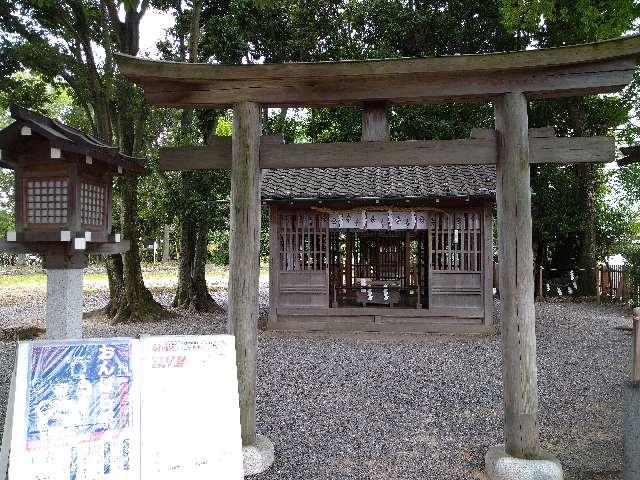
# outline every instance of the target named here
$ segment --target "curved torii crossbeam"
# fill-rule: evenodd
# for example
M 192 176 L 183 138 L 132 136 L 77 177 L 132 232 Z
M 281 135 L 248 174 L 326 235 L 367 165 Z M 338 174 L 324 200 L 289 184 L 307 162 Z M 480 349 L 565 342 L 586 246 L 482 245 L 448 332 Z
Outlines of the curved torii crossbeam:
M 532 98 L 584 95 L 617 91 L 629 83 L 640 52 L 640 37 L 629 37 L 584 45 L 517 52 L 435 57 L 331 62 L 245 65 L 190 64 L 149 60 L 117 54 L 117 62 L 122 73 L 143 87 L 150 103 L 163 106 L 230 107 L 237 102 L 250 101 L 273 107 L 346 105 L 378 100 L 394 103 L 436 103 L 454 101 L 487 101 L 509 92 L 521 92 Z
M 236 335 L 236 343 L 243 446 L 256 445 L 255 413 L 256 353 L 258 298 L 260 207 L 260 166 L 299 168 L 307 167 L 316 147 L 300 147 L 305 154 L 298 159 L 293 148 L 268 151 L 267 141 L 261 145 L 260 106 L 321 106 L 367 104 L 436 103 L 454 101 L 494 101 L 496 134 L 486 141 L 485 163 L 496 163 L 499 254 L 502 319 L 503 370 L 505 413 L 505 454 L 492 449 L 487 457 L 487 470 L 491 478 L 533 478 L 527 459 L 545 460 L 553 478 L 562 478 L 561 466 L 541 452 L 539 438 L 530 179 L 530 146 L 526 100 L 615 92 L 629 84 L 640 56 L 640 38 L 636 36 L 583 45 L 518 52 L 422 58 L 288 64 L 238 65 L 183 64 L 146 60 L 120 55 L 116 58 L 121 72 L 144 88 L 146 98 L 155 105 L 178 107 L 234 107 L 233 134 L 230 157 L 227 144 L 216 147 L 222 153 L 216 168 L 232 167 L 229 301 L 229 330 Z M 424 145 L 412 144 L 409 150 L 421 162 L 467 162 L 459 152 L 456 160 L 448 156 L 460 144 L 432 142 Z M 372 147 L 354 144 L 346 154 L 343 145 L 328 150 L 318 147 L 327 157 L 326 166 L 339 166 L 341 153 L 361 164 L 372 158 Z M 384 146 L 385 165 L 406 164 L 407 145 Z M 374 125 L 369 117 L 363 139 L 385 141 L 386 118 Z M 565 143 L 564 152 L 556 161 L 572 162 L 569 143 Z M 427 148 L 445 154 L 445 158 L 415 152 Z M 605 157 L 613 144 L 596 139 Z M 532 143 L 532 161 L 537 157 L 542 140 Z M 602 161 L 602 155 L 593 154 L 590 161 Z M 200 160 L 199 168 L 208 167 Z

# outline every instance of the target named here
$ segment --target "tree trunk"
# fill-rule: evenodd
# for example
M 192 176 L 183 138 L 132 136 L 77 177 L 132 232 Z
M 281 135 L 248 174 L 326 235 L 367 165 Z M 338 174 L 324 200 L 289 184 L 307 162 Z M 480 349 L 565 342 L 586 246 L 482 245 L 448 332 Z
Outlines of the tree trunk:
M 575 166 L 579 184 L 577 194 L 584 213 L 583 222 L 583 228 L 580 235 L 579 244 L 578 266 L 581 270 L 577 274 L 580 294 L 590 296 L 596 295 L 597 282 L 596 233 L 595 191 L 596 185 L 595 167 L 591 164 L 578 164 Z M 590 134 L 587 130 L 587 120 L 582 97 L 569 100 L 569 117 L 574 136 L 586 136 Z
M 178 284 L 176 294 L 171 305 L 176 308 L 189 309 L 192 295 L 191 294 L 191 275 L 194 256 L 195 245 L 195 236 L 193 219 L 191 215 L 191 210 L 185 201 L 181 217 L 181 225 L 180 248 L 178 272 Z M 181 172 L 182 186 L 182 191 L 183 197 L 189 193 L 189 177 L 193 174 L 189 172 Z
M 207 206 L 198 208 L 187 201 L 192 186 L 189 180 L 192 176 L 207 175 L 203 172 L 192 173 L 188 172 L 182 172 L 183 182 L 182 188 L 185 201 L 185 205 L 182 214 L 178 278 L 178 287 L 172 305 L 173 307 L 191 311 L 205 311 L 210 312 L 222 310 L 208 292 L 205 275 L 209 226 L 208 217 L 208 210 Z
M 123 268 L 124 294 L 119 297 L 115 315 L 111 318 L 116 322 L 156 320 L 163 317 L 166 313 L 163 307 L 155 301 L 149 290 L 145 287 L 142 275 L 138 243 L 139 231 L 137 220 L 137 197 L 138 175 L 133 173 L 124 174 L 122 193 L 123 206 L 122 217 L 122 231 L 125 238 L 130 239 L 131 243 L 130 250 L 123 255 Z
M 164 225 L 163 234 L 163 244 L 162 263 L 166 263 L 170 261 L 170 225 Z
M 114 322 L 141 321 L 157 319 L 167 314 L 164 308 L 154 300 L 149 290 L 145 287 L 142 274 L 138 240 L 139 236 L 137 191 L 138 185 L 138 175 L 126 172 L 121 181 L 122 211 L 122 231 L 124 238 L 130 240 L 131 246 L 129 251 L 122 255 L 122 293 L 110 299 L 109 311 L 105 311 Z M 130 55 L 137 55 L 139 46 L 139 23 L 148 5 L 142 2 L 140 12 L 137 11 L 138 2 L 133 2 L 125 7 L 125 18 L 123 22 L 118 19 L 116 4 L 112 2 L 105 2 L 106 8 L 110 12 L 112 27 L 117 35 L 119 50 Z M 138 105 L 132 101 L 127 108 L 121 106 L 116 119 L 118 126 L 120 147 L 125 154 L 134 155 L 138 152 L 144 129 L 145 113 L 145 104 Z M 120 103 L 125 98 L 132 99 L 136 98 L 135 86 L 126 81 L 118 89 Z M 118 271 L 113 269 L 108 275 L 114 277 L 114 282 L 119 283 Z
M 207 217 L 208 211 L 207 206 L 199 207 L 190 201 L 193 194 L 193 189 L 190 180 L 201 180 L 208 174 L 204 172 L 189 173 L 182 172 L 182 194 L 183 200 L 178 287 L 172 305 L 177 308 L 193 311 L 217 311 L 221 309 L 209 293 L 205 277 L 205 268 L 207 255 L 208 221 Z M 200 17 L 203 4 L 203 0 L 195 0 L 192 6 L 188 52 L 188 61 L 192 63 L 197 61 Z M 181 118 L 181 137 L 185 139 L 191 137 L 194 109 L 184 109 Z M 186 53 L 185 39 L 180 37 L 180 50 L 184 62 Z M 204 138 L 208 138 L 207 131 Z
M 213 312 L 222 310 L 209 293 L 206 281 L 206 267 L 209 224 L 207 215 L 203 215 L 199 219 L 196 238 L 192 277 L 192 295 L 191 308 L 197 311 L 204 311 Z
M 119 254 L 107 256 L 105 260 L 109 287 L 110 300 L 107 305 L 101 311 L 109 318 L 113 318 L 117 314 L 118 306 L 122 301 L 124 294 L 123 265 L 122 256 Z

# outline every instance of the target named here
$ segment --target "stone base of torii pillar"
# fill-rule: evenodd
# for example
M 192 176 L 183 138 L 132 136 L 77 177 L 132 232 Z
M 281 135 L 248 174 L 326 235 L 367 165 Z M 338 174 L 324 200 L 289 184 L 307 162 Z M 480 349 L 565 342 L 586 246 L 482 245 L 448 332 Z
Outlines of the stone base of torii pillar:
M 255 445 L 243 446 L 243 459 L 244 475 L 247 476 L 260 474 L 268 469 L 274 463 L 274 444 L 266 437 L 262 435 L 257 435 Z
M 503 446 L 497 446 L 489 449 L 485 456 L 485 466 L 487 474 L 490 480 L 563 480 L 563 471 L 559 460 L 550 454 L 542 453 L 535 459 L 524 459 L 513 457 L 507 454 Z

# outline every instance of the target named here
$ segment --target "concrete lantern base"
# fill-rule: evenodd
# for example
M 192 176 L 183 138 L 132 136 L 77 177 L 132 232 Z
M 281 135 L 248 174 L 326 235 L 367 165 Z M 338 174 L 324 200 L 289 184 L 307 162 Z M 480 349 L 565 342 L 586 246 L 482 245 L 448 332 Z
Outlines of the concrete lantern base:
M 549 454 L 543 454 L 537 459 L 522 459 L 510 456 L 505 451 L 504 446 L 500 446 L 490 448 L 485 456 L 485 466 L 487 474 L 490 480 L 563 480 L 563 471 L 560 463 L 556 458 Z
M 47 339 L 77 339 L 82 338 L 82 326 L 83 304 L 82 290 L 83 286 L 83 268 L 69 268 L 61 269 L 47 268 L 46 334 Z
M 261 435 L 257 435 L 256 444 L 248 446 L 243 446 L 243 458 L 244 474 L 245 476 L 256 475 L 265 471 L 274 463 L 274 444 L 266 437 Z

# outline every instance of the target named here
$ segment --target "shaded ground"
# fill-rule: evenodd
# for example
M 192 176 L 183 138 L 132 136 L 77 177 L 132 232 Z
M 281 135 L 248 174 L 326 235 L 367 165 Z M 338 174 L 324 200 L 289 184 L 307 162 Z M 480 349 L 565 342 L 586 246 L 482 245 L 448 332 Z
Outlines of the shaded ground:
M 485 449 L 502 441 L 501 359 L 499 337 L 356 335 L 313 335 L 264 332 L 259 336 L 258 379 L 258 428 L 276 444 L 276 463 L 256 480 L 310 479 L 481 479 Z M 541 432 L 544 448 L 561 458 L 567 479 L 622 479 L 622 388 L 630 359 L 630 336 L 614 327 L 631 325 L 630 316 L 616 307 L 574 303 L 545 303 L 537 305 L 538 352 Z M 189 315 L 158 323 L 110 326 L 96 319 L 85 323 L 86 336 L 128 336 L 143 333 L 214 333 L 224 331 L 224 315 Z M 9 287 L 0 283 L 0 327 L 18 324 L 38 325 L 43 314 L 44 289 Z M 15 342 L 0 342 L 0 421 L 3 420 Z M 90 309 L 107 303 L 104 289 L 86 289 L 85 308 Z M 153 287 L 155 296 L 165 305 L 172 299 L 172 282 Z M 226 304 L 225 280 L 222 276 L 210 284 L 216 299 Z M 266 287 L 263 283 L 262 305 L 266 304 Z

